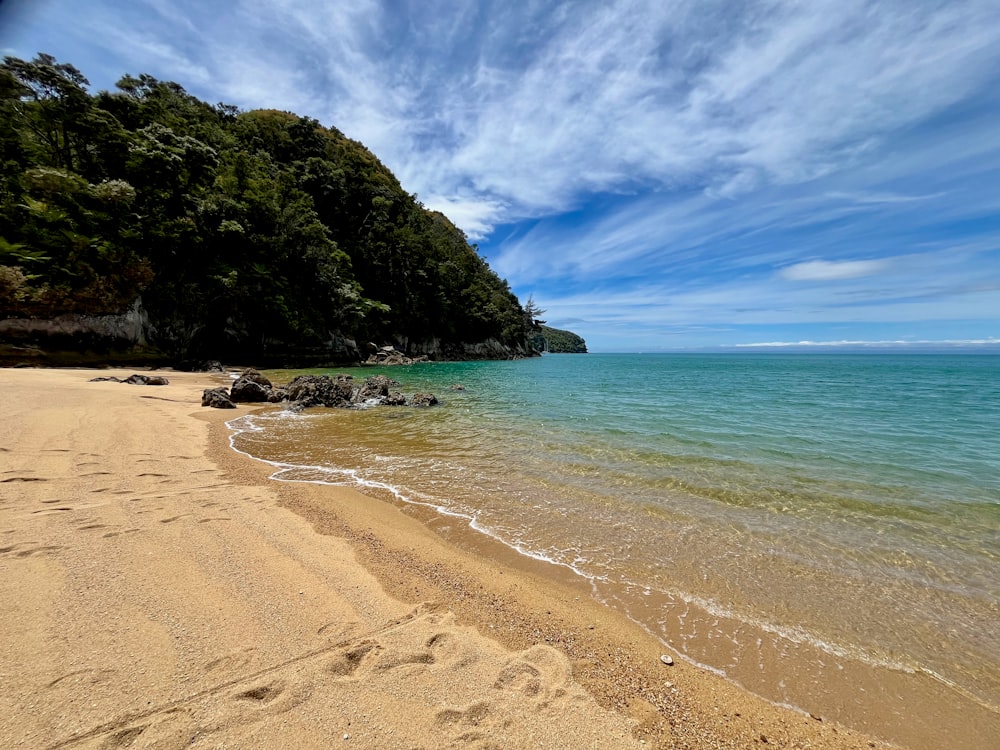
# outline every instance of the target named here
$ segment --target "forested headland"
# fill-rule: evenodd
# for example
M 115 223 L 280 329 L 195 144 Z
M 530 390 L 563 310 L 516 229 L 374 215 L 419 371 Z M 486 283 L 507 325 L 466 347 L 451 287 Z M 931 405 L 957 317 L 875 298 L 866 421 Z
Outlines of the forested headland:
M 570 331 L 553 328 L 543 324 L 538 324 L 530 335 L 529 340 L 533 347 L 539 352 L 556 353 L 588 353 L 585 339 Z
M 392 344 L 408 354 L 447 358 L 527 356 L 534 353 L 529 337 L 538 327 L 506 283 L 495 274 L 462 232 L 442 214 L 425 208 L 366 147 L 315 120 L 278 110 L 239 111 L 236 106 L 202 102 L 178 84 L 143 75 L 121 77 L 114 91 L 88 92 L 89 82 L 77 68 L 40 53 L 32 62 L 7 56 L 0 70 L 0 341 L 8 360 L 35 351 L 90 348 L 95 358 L 142 356 L 174 363 L 208 358 L 282 366 L 357 361 L 371 345 Z

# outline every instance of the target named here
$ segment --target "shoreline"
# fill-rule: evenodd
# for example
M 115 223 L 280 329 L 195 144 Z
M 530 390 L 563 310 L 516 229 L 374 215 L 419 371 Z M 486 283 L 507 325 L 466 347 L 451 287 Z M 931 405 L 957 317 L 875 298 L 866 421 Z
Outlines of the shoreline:
M 818 721 L 839 725 L 916 750 L 935 750 L 944 736 L 955 748 L 982 748 L 982 737 L 1000 736 L 1000 719 L 994 709 L 933 672 L 890 661 L 874 661 L 865 654 L 854 654 L 810 637 L 809 633 L 774 627 L 739 618 L 697 600 L 589 578 L 572 567 L 529 553 L 474 523 L 474 516 L 449 512 L 423 500 L 409 499 L 412 488 L 353 480 L 353 469 L 344 471 L 344 482 L 359 492 L 390 505 L 434 531 L 446 544 L 572 588 L 580 601 L 615 611 L 661 649 L 698 671 L 707 672 L 775 706 Z M 277 483 L 310 485 L 321 491 L 324 480 L 284 478 L 313 472 L 296 472 L 296 465 L 251 456 L 235 448 L 242 455 L 262 464 L 266 476 L 278 476 Z M 543 632 L 549 623 L 543 616 L 535 626 L 535 632 Z M 348 431 L 333 439 L 352 442 Z M 474 611 L 472 621 L 482 625 L 482 617 Z M 573 656 L 573 643 L 560 646 Z M 727 671 L 713 666 L 715 661 L 727 664 Z M 652 694 L 656 694 L 657 678 L 654 670 Z M 298 511 L 311 518 L 310 509 Z M 266 443 L 259 446 L 267 455 Z M 245 429 L 237 423 L 233 430 Z
M 0 616 L 4 638 L 0 672 L 14 689 L 0 700 L 0 739 L 9 747 L 148 746 L 155 738 L 165 746 L 228 742 L 240 746 L 327 746 L 333 740 L 374 747 L 406 736 L 413 746 L 477 746 L 500 740 L 511 746 L 676 747 L 889 747 L 865 735 L 770 704 L 715 675 L 679 660 L 671 668 L 659 663 L 660 643 L 621 614 L 593 601 L 581 580 L 413 505 L 404 508 L 348 488 L 272 482 L 268 465 L 231 450 L 225 423 L 236 414 L 199 408 L 201 388 L 219 384 L 212 375 L 165 372 L 172 384 L 155 387 L 86 382 L 95 375 L 130 374 L 124 370 L 0 370 L 4 408 L 12 421 L 1 443 L 5 497 L 0 507 L 0 583 L 5 600 L 17 603 Z
M 367 493 L 362 489 L 346 488 L 362 502 L 333 506 L 323 491 L 344 487 L 296 480 L 268 480 L 281 467 L 229 448 L 228 416 L 213 423 L 212 456 L 221 466 L 256 465 L 261 479 L 281 486 L 282 503 L 311 522 L 319 532 L 349 539 L 365 565 L 388 590 L 403 599 L 420 591 L 420 597 L 454 597 L 447 604 L 465 621 L 512 649 L 526 648 L 540 641 L 563 650 L 574 663 L 574 675 L 605 706 L 641 721 L 639 736 L 653 747 L 671 747 L 694 741 L 693 747 L 748 747 L 766 738 L 771 745 L 794 747 L 897 747 L 834 722 L 820 720 L 797 708 L 779 705 L 752 693 L 708 668 L 685 662 L 675 651 L 621 612 L 591 598 L 591 584 L 578 573 L 553 562 L 528 556 L 489 534 L 473 528 L 464 517 L 449 517 L 426 505 L 391 498 L 390 491 Z M 665 652 L 677 657 L 674 665 L 666 668 L 658 658 Z

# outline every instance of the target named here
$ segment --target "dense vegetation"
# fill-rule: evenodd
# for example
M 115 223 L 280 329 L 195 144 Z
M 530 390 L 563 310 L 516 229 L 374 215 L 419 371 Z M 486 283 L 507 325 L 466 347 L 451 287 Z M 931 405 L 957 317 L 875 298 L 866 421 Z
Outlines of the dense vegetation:
M 175 358 L 234 357 L 263 361 L 270 352 L 323 351 L 335 339 L 394 343 L 403 350 L 435 338 L 447 346 L 495 339 L 512 352 L 526 352 L 531 320 L 513 294 L 444 215 L 424 208 L 364 146 L 311 119 L 277 111 L 241 111 L 231 105 L 210 105 L 188 94 L 180 85 L 145 76 L 123 76 L 114 92 L 88 93 L 88 80 L 74 67 L 41 54 L 30 62 L 7 56 L 0 70 L 0 318 L 120 314 L 140 302 L 149 317 L 156 345 Z
M 541 324 L 530 334 L 530 341 L 533 347 L 540 352 L 559 353 L 588 353 L 585 340 L 573 332 L 554 328 Z

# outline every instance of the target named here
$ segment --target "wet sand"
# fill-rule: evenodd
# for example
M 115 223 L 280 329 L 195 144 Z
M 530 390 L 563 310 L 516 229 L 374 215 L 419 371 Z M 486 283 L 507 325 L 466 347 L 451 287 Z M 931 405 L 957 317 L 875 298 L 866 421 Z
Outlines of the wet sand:
M 132 370 L 0 370 L 0 661 L 0 746 L 32 748 L 221 747 L 512 747 L 861 748 L 886 746 L 864 735 L 765 702 L 712 674 L 679 661 L 671 667 L 659 662 L 664 647 L 624 617 L 591 601 L 580 582 L 436 518 L 346 488 L 272 482 L 269 467 L 231 451 L 224 422 L 242 412 L 200 409 L 200 389 L 220 383 L 215 376 L 167 372 L 167 387 L 88 382 L 91 377 L 130 374 Z

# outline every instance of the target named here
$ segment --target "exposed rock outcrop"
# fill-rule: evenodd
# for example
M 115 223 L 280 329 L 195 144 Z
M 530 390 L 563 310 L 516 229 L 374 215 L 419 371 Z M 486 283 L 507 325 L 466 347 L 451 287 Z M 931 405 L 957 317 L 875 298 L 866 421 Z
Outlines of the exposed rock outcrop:
M 201 406 L 206 407 L 232 409 L 236 408 L 235 403 L 229 398 L 229 390 L 224 387 L 216 387 L 218 388 L 205 389 L 203 392 Z
M 284 388 L 286 395 L 286 401 L 290 402 L 290 409 L 299 410 L 314 406 L 339 407 L 346 407 L 351 405 L 354 393 L 353 378 L 341 375 L 336 378 L 325 376 L 306 375 L 297 377 Z
M 399 390 L 390 390 L 400 383 L 383 375 L 369 377 L 359 386 L 355 384 L 352 376 L 304 375 L 298 376 L 286 385 L 275 385 L 258 371 L 250 369 L 243 372 L 228 391 L 224 388 L 207 389 L 203 392 L 202 405 L 217 408 L 234 408 L 236 403 L 287 403 L 290 410 L 297 411 L 316 406 L 324 406 L 330 408 L 362 408 L 379 405 L 398 406 L 429 406 L 439 403 L 434 394 L 417 393 L 408 401 Z
M 412 398 L 410 402 L 411 406 L 426 407 L 434 405 L 439 403 L 437 399 L 433 394 L 427 393 L 416 393 Z
M 159 386 L 168 385 L 170 381 L 166 378 L 161 376 L 149 376 L 138 374 L 134 374 L 121 381 L 122 382 L 128 384 Z
M 166 356 L 152 344 L 150 337 L 152 330 L 147 314 L 140 301 L 136 301 L 126 312 L 116 315 L 96 315 L 66 314 L 48 318 L 0 318 L 0 365 L 91 366 L 98 364 L 151 365 L 166 364 Z
M 537 355 L 537 351 L 524 347 L 511 347 L 494 338 L 472 343 L 462 342 L 446 342 L 436 337 L 422 341 L 401 340 L 395 345 L 377 346 L 373 343 L 368 344 L 370 354 L 363 364 L 383 366 L 408 365 L 429 361 L 501 360 L 519 359 Z
M 253 368 L 243 371 L 231 387 L 230 394 L 231 400 L 238 403 L 256 403 L 268 401 L 269 396 L 272 386 L 271 381 Z
M 163 386 L 169 384 L 169 380 L 162 376 L 152 376 L 137 374 L 133 374 L 124 379 L 120 379 L 114 376 L 93 378 L 88 382 L 113 382 L 138 385 Z
M 428 361 L 429 357 L 425 355 L 421 355 L 414 358 L 408 356 L 390 346 L 381 347 L 371 354 L 365 362 L 368 365 L 394 366 L 403 365 L 410 365 L 415 363 Z
M 368 377 L 357 393 L 357 399 L 362 401 L 372 399 L 384 398 L 388 396 L 390 387 L 399 386 L 399 382 L 391 379 L 383 375 Z

